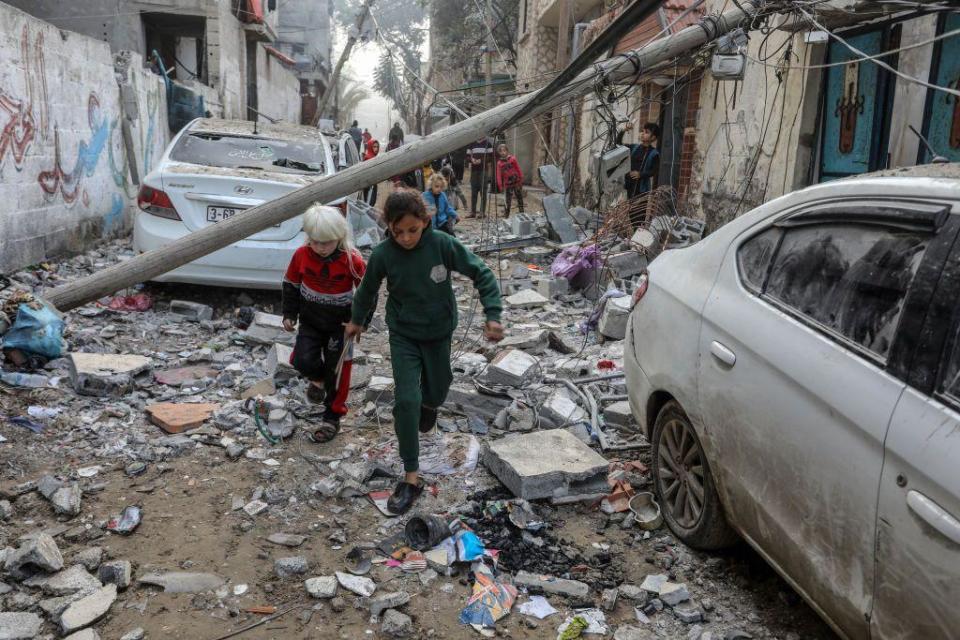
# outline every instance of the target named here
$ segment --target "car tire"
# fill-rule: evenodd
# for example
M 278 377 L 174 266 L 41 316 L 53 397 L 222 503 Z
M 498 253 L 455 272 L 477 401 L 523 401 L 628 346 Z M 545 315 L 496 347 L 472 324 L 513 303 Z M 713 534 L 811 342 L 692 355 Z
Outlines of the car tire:
M 652 473 L 655 491 L 664 520 L 675 536 L 692 548 L 703 550 L 714 550 L 733 546 L 739 538 L 727 522 L 702 445 L 688 417 L 677 402 L 671 400 L 659 411 L 652 434 Z

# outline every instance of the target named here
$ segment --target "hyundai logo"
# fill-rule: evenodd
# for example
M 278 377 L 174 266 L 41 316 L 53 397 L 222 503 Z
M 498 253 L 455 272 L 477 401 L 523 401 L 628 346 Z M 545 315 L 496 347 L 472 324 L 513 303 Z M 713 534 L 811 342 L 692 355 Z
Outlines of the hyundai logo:
M 235 193 L 248 194 L 252 193 L 253 190 L 250 186 L 239 185 L 234 188 Z

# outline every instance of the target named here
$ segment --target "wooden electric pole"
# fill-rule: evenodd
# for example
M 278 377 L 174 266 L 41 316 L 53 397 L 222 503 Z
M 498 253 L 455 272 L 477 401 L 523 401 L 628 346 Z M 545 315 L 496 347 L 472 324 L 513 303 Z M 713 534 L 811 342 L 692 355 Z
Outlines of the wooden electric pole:
M 371 6 L 375 0 L 365 0 L 364 4 L 359 14 L 355 25 L 356 33 L 348 33 L 348 39 L 343 51 L 340 56 L 332 73 L 328 84 L 319 103 L 313 119 L 312 126 L 317 126 L 324 114 L 332 96 L 336 93 L 340 75 L 343 67 L 348 58 L 357 40 L 361 35 L 364 24 L 370 12 Z
M 125 288 L 147 281 L 298 215 L 315 202 L 329 202 L 412 169 L 449 151 L 462 147 L 492 133 L 536 96 L 535 92 L 517 98 L 443 129 L 431 135 L 348 168 L 338 173 L 320 178 L 312 184 L 242 212 L 220 223 L 209 225 L 171 243 L 46 292 L 45 298 L 60 311 L 67 311 Z M 546 112 L 576 96 L 592 91 L 593 83 L 589 81 L 599 72 L 604 74 L 614 83 L 636 78 L 637 69 L 646 70 L 699 47 L 725 33 L 750 21 L 764 4 L 763 0 L 740 0 L 735 8 L 633 51 L 630 56 L 619 56 L 600 61 L 574 78 L 566 89 L 547 99 L 530 112 L 530 117 Z
M 487 30 L 488 34 L 485 55 L 485 105 L 488 110 L 493 107 L 492 70 L 492 59 L 493 53 L 496 49 L 496 45 L 493 32 L 492 7 L 492 0 L 486 0 L 486 16 L 483 17 L 487 25 Z

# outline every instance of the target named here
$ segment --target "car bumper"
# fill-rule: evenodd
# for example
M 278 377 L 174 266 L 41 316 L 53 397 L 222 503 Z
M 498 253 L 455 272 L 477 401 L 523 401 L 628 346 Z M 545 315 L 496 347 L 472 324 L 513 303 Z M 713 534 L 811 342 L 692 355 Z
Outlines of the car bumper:
M 641 367 L 637 358 L 634 342 L 634 328 L 632 315 L 628 320 L 627 334 L 624 346 L 624 370 L 629 404 L 633 415 L 642 432 L 646 432 L 648 424 L 647 410 L 650 397 L 653 391 L 651 382 Z
M 214 252 L 176 269 L 153 278 L 156 282 L 176 282 L 207 285 L 262 289 L 281 289 L 282 279 L 294 251 L 304 243 L 302 233 L 291 240 L 283 241 L 256 241 L 244 240 Z M 162 247 L 187 235 L 189 231 L 182 222 L 137 212 L 134 227 L 134 249 L 141 253 Z

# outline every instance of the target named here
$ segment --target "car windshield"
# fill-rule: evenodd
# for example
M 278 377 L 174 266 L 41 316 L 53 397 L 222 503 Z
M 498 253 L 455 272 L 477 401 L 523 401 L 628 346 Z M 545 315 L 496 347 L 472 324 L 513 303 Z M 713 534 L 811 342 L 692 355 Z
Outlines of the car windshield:
M 201 165 L 228 168 L 243 168 L 286 173 L 322 173 L 324 169 L 323 141 L 312 142 L 262 138 L 258 137 L 230 135 L 211 132 L 193 132 L 181 137 L 171 152 L 171 160 Z

